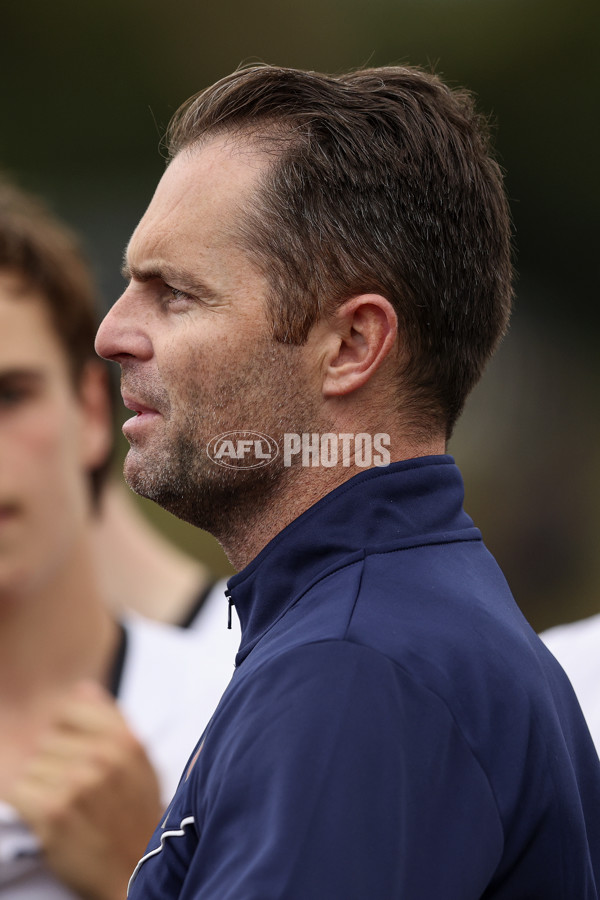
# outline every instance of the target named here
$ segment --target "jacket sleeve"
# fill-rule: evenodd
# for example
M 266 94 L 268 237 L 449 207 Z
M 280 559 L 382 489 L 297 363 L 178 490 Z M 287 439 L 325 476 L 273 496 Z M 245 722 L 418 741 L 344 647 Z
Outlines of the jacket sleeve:
M 425 686 L 414 683 L 402 668 L 374 650 L 348 642 L 326 641 L 295 648 L 263 665 L 234 690 L 208 736 L 195 789 L 197 844 L 182 887 L 181 900 L 391 900 L 395 898 L 461 900 L 480 897 L 492 876 L 502 853 L 502 830 L 494 798 L 487 779 L 444 703 Z

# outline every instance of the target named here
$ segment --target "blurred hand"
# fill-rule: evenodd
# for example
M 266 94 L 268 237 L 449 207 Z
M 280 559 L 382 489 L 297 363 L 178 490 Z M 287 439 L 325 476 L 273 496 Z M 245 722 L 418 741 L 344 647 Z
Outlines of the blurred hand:
M 157 778 L 143 747 L 129 729 L 113 698 L 97 684 L 82 681 L 67 697 L 58 710 L 52 724 L 8 799 L 39 839 L 48 865 L 62 882 L 88 900 L 121 900 L 125 897 L 128 880 L 144 850 L 162 812 Z

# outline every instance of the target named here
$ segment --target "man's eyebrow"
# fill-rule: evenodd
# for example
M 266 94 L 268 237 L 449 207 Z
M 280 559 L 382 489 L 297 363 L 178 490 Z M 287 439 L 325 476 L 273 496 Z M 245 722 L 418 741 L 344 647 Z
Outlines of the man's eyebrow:
M 144 283 L 156 279 L 167 285 L 176 287 L 195 295 L 211 298 L 216 296 L 216 292 L 204 282 L 193 277 L 184 270 L 173 267 L 163 263 L 155 265 L 141 266 L 132 265 L 125 260 L 120 272 L 127 281 L 132 279 Z

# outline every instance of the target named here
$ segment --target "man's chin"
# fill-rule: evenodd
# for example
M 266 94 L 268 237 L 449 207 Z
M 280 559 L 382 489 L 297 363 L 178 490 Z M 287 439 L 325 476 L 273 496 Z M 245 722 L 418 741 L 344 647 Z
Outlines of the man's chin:
M 167 511 L 189 522 L 185 503 L 183 503 L 181 494 L 175 492 L 159 480 L 151 476 L 147 470 L 141 470 L 134 466 L 125 464 L 124 469 L 124 478 L 129 487 L 138 495 L 155 503 Z
M 154 499 L 154 495 L 157 491 L 157 479 L 151 474 L 151 470 L 143 462 L 138 451 L 132 448 L 128 452 L 125 458 L 123 469 L 124 478 L 129 487 L 136 493 L 148 499 Z
M 123 475 L 125 480 L 131 489 L 138 493 L 138 491 L 135 484 L 138 478 L 140 466 L 139 465 L 139 460 L 135 460 L 136 452 L 130 448 L 126 455 L 123 465 Z
M 136 448 L 132 447 L 128 452 L 124 462 L 123 472 L 126 483 L 136 494 L 149 500 L 186 522 L 196 525 L 196 513 L 198 506 L 198 487 L 179 472 L 174 472 L 162 463 L 150 460 L 142 455 Z

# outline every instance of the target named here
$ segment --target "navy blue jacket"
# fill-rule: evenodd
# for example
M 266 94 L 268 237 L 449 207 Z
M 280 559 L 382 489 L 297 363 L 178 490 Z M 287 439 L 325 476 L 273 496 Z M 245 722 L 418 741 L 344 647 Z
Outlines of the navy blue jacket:
M 230 580 L 230 590 L 242 623 L 243 636 L 234 677 L 192 757 L 172 803 L 131 883 L 131 900 L 445 900 L 593 900 L 600 884 L 600 765 L 572 689 L 564 673 L 523 618 L 500 571 L 462 507 L 463 489 L 460 473 L 449 456 L 406 461 L 359 474 L 313 506 L 276 537 L 248 567 Z

